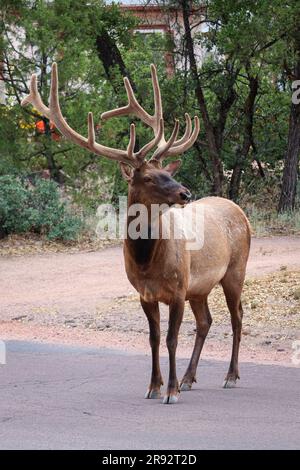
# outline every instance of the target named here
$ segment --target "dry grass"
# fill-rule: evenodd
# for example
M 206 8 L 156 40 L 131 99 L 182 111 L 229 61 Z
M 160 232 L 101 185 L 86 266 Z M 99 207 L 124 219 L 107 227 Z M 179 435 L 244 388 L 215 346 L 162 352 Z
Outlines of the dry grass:
M 248 327 L 258 329 L 263 328 L 267 325 L 279 329 L 295 329 L 295 332 L 300 330 L 300 272 L 282 270 L 282 271 L 270 274 L 261 278 L 250 279 L 246 280 L 242 296 L 244 311 L 244 327 Z M 210 306 L 213 316 L 215 324 L 223 324 L 225 316 L 228 316 L 226 303 L 222 292 L 222 288 L 219 286 L 215 288 L 210 297 Z M 189 316 L 193 317 L 190 311 Z
M 260 209 L 253 205 L 249 205 L 244 208 L 250 221 L 254 234 L 259 237 L 263 237 L 273 235 L 295 235 L 300 234 L 300 209 L 293 212 L 287 212 L 279 215 L 275 210 L 266 210 Z
M 24 235 L 11 235 L 4 239 L 0 240 L 0 256 L 19 256 L 43 253 L 53 253 L 64 252 L 73 253 L 81 251 L 94 251 L 102 249 L 105 247 L 121 243 L 117 240 L 100 240 L 95 237 L 93 238 L 89 236 L 82 236 L 77 242 L 68 242 L 50 241 L 46 238 L 39 235 L 31 234 L 26 234 Z
M 244 334 L 255 337 L 259 336 L 263 337 L 273 332 L 279 337 L 288 334 L 295 337 L 300 330 L 300 272 L 283 270 L 258 278 L 246 279 L 242 297 L 244 312 L 243 328 Z M 126 297 L 121 297 L 103 308 L 98 310 L 92 322 L 85 326 L 89 328 L 102 330 L 108 328 L 124 331 L 148 332 L 147 323 L 139 303 L 139 295 L 131 295 Z M 209 297 L 209 304 L 213 319 L 213 325 L 223 336 L 223 331 L 217 328 L 225 325 L 229 332 L 229 314 L 221 286 L 214 289 Z M 184 318 L 185 334 L 190 335 L 194 329 L 194 319 L 193 314 L 187 301 Z M 162 322 L 166 328 L 168 316 L 166 307 L 162 306 Z

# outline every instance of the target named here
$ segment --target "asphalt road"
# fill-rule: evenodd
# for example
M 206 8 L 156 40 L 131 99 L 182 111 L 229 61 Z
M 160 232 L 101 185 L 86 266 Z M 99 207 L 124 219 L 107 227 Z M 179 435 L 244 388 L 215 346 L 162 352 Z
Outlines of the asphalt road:
M 0 449 L 208 449 L 300 449 L 300 368 L 292 368 L 245 363 L 241 365 L 241 380 L 238 388 L 225 390 L 220 387 L 227 367 L 225 362 L 203 361 L 198 372 L 198 382 L 192 392 L 183 392 L 177 405 L 162 405 L 160 400 L 145 400 L 143 396 L 148 382 L 150 370 L 150 358 L 146 356 L 129 354 L 105 350 L 78 348 L 12 341 L 7 343 L 7 364 L 0 367 Z M 178 360 L 179 373 L 183 373 L 187 361 Z M 166 378 L 167 359 L 162 357 L 163 372 Z

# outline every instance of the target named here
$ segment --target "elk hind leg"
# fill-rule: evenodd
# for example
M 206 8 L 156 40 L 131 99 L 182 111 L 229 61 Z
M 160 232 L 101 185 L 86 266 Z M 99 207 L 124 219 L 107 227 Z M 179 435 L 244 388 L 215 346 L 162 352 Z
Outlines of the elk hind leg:
M 228 272 L 221 282 L 226 299 L 227 305 L 231 315 L 231 320 L 233 335 L 232 354 L 228 372 L 223 383 L 223 388 L 233 388 L 240 377 L 238 365 L 239 349 L 241 338 L 243 311 L 241 300 L 241 295 L 244 279 L 244 275 Z
M 190 362 L 181 382 L 180 387 L 181 391 L 187 391 L 191 390 L 193 382 L 196 382 L 196 372 L 200 356 L 204 343 L 212 322 L 212 320 L 208 306 L 207 301 L 207 297 L 200 300 L 190 300 L 190 304 L 196 320 L 196 335 L 194 347 Z

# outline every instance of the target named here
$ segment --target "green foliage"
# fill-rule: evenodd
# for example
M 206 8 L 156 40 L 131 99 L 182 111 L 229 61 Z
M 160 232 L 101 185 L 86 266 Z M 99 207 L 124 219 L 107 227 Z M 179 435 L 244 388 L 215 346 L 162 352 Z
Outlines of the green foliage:
M 7 104 L 0 106 L 0 175 L 18 175 L 47 168 L 55 178 L 60 170 L 75 201 L 93 212 L 102 200 L 115 202 L 127 189 L 115 162 L 94 155 L 69 143 L 64 139 L 54 140 L 48 128 L 43 135 L 36 131 L 35 124 L 41 118 L 32 107 L 21 108 L 20 101 L 27 92 L 30 73 L 37 72 L 39 90 L 46 103 L 48 98 L 50 81 L 50 65 L 55 59 L 59 65 L 60 99 L 62 111 L 70 125 L 82 135 L 87 135 L 86 115 L 92 109 L 95 119 L 97 140 L 105 145 L 124 149 L 128 145 L 130 118 L 126 117 L 112 119 L 100 124 L 101 112 L 127 103 L 126 91 L 121 86 L 116 94 L 114 83 L 109 81 L 97 52 L 96 36 L 103 31 L 115 40 L 126 66 L 137 88 L 137 97 L 149 113 L 153 112 L 153 98 L 149 68 L 151 61 L 157 65 L 164 106 L 166 134 L 168 138 L 173 127 L 175 118 L 180 119 L 182 136 L 185 112 L 200 115 L 199 105 L 195 96 L 195 85 L 187 67 L 183 66 L 187 54 L 184 34 L 181 45 L 174 45 L 170 38 L 161 34 L 133 34 L 132 30 L 138 19 L 123 13 L 116 4 L 106 8 L 102 0 L 92 0 L 84 3 L 80 0 L 27 1 L 17 0 L 13 1 L 0 0 L 0 46 L 4 53 L 5 68 L 12 72 L 11 79 L 6 71 Z M 198 70 L 207 108 L 214 131 L 224 124 L 220 154 L 223 167 L 228 175 L 234 167 L 244 142 L 245 116 L 245 104 L 249 90 L 249 77 L 257 77 L 259 84 L 253 119 L 253 145 L 243 163 L 241 193 L 256 194 L 272 183 L 252 171 L 252 161 L 258 159 L 268 171 L 278 171 L 286 150 L 291 93 L 289 79 L 284 71 L 283 62 L 289 67 L 293 63 L 295 39 L 299 33 L 299 0 L 293 0 L 211 0 L 204 3 L 208 8 L 206 16 L 208 32 L 194 36 L 195 47 L 203 47 L 209 51 Z M 213 179 L 212 156 L 207 145 L 207 137 L 202 120 L 198 145 L 183 155 L 183 163 L 177 176 L 198 198 L 210 193 Z M 31 231 L 35 226 L 47 227 L 47 223 L 39 219 L 42 215 L 50 221 L 50 212 L 40 210 L 31 202 L 31 218 L 24 219 L 19 229 L 32 221 Z M 166 76 L 165 53 L 175 46 L 182 66 L 177 68 L 173 76 Z M 135 119 L 138 147 L 142 146 L 153 137 L 151 130 Z M 232 87 L 236 98 L 222 124 L 221 114 Z M 18 207 L 22 207 L 24 184 L 15 180 Z M 182 2 L 176 0 L 162 0 L 164 7 L 182 8 Z M 197 0 L 193 3 L 195 11 L 204 2 Z M 44 229 L 51 236 L 59 236 L 48 227 Z M 225 195 L 230 178 L 225 178 L 224 189 Z M 67 231 L 62 217 L 62 231 Z M 40 193 L 35 201 L 44 199 Z M 280 176 L 275 181 L 278 188 Z M 10 223 L 14 226 L 13 215 Z
M 46 235 L 48 239 L 57 239 L 65 241 L 69 241 L 76 240 L 83 227 L 81 219 L 70 211 L 66 202 L 62 200 L 57 184 L 52 181 L 37 179 L 33 185 L 24 179 L 17 178 L 12 176 L 2 176 L 0 179 L 0 225 L 2 234 L 32 232 Z
M 0 105 L 0 175 L 13 172 L 18 173 L 22 171 L 38 171 L 45 168 L 50 170 L 52 177 L 56 178 L 59 169 L 69 176 L 68 183 L 72 186 L 91 162 L 92 166 L 91 171 L 95 173 L 99 172 L 100 159 L 70 144 L 64 139 L 54 140 L 49 129 L 40 134 L 36 129 L 36 122 L 42 118 L 31 105 L 23 109 L 20 105 L 20 101 L 28 92 L 28 84 L 30 75 L 35 72 L 38 77 L 38 87 L 44 102 L 48 102 L 50 79 L 50 66 L 53 61 L 57 61 L 59 65 L 60 99 L 62 109 L 70 124 L 79 132 L 85 135 L 87 131 L 86 118 L 88 111 L 93 111 L 96 121 L 111 100 L 112 92 L 111 85 L 107 83 L 105 73 L 96 51 L 96 36 L 104 29 L 122 46 L 129 47 L 132 35 L 127 32 L 135 24 L 135 19 L 120 14 L 120 10 L 116 5 L 106 9 L 100 0 L 93 0 L 84 5 L 81 0 L 56 0 L 52 2 L 42 1 L 28 2 L 20 1 L 13 5 L 9 2 L 0 0 L 0 24 L 1 50 L 5 52 L 5 82 L 7 99 L 5 105 Z M 105 144 L 105 135 L 101 134 L 101 140 Z
M 30 223 L 28 215 L 28 192 L 20 180 L 10 176 L 2 176 L 0 179 L 0 225 L 2 233 L 15 233 L 25 232 L 29 230 L 31 224 Z

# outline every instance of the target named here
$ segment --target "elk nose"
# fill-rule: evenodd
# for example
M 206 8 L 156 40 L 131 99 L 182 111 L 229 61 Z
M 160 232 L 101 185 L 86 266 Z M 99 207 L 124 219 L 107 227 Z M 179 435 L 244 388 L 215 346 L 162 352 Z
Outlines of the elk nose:
M 185 190 L 180 192 L 180 196 L 182 200 L 187 201 L 187 202 L 191 200 L 192 196 L 191 192 L 189 190 L 185 189 Z

